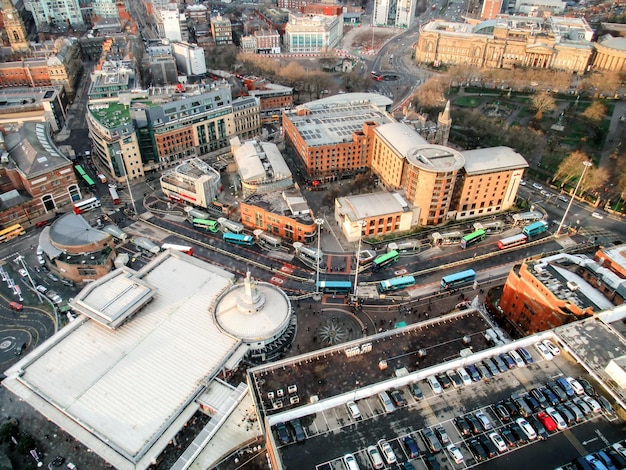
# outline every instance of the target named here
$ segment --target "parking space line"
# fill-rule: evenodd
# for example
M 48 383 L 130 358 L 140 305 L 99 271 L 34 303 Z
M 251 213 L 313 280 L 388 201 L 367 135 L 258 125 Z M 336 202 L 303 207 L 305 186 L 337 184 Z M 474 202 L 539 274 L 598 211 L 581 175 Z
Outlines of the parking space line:
M 581 456 L 588 454 L 588 452 L 582 444 L 574 435 L 569 428 L 562 431 L 563 434 L 577 451 L 578 451 Z

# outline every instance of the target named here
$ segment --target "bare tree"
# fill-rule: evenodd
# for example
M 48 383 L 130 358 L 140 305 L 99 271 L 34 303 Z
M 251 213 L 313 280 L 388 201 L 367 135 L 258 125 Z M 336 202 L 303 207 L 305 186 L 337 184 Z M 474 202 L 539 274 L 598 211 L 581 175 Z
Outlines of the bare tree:
M 536 120 L 540 120 L 542 117 L 544 112 L 554 110 L 556 107 L 556 101 L 554 97 L 549 93 L 545 92 L 541 92 L 534 95 L 531 100 L 533 108 L 537 110 L 535 117 Z
M 585 192 L 591 189 L 597 189 L 603 187 L 609 179 L 609 172 L 604 168 L 596 168 L 590 167 L 586 173 L 585 176 L 581 182 L 580 189 L 581 187 L 581 192 Z
M 417 100 L 420 106 L 430 108 L 441 106 L 445 101 L 444 93 L 447 86 L 439 76 L 435 76 L 430 78 L 418 88 L 414 96 Z
M 561 163 L 552 179 L 553 182 L 560 181 L 561 188 L 570 181 L 574 180 L 582 173 L 583 163 L 589 161 L 589 157 L 582 151 L 575 151 L 564 159 Z
M 601 101 L 594 100 L 581 115 L 590 121 L 591 121 L 597 124 L 605 117 L 607 109 L 605 105 Z

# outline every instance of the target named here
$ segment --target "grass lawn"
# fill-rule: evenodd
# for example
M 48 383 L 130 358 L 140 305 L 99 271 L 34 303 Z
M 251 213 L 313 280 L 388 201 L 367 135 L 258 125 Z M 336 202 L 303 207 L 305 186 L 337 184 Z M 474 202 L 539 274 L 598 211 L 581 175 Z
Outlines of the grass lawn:
M 470 108 L 477 108 L 485 101 L 481 98 L 476 96 L 462 96 L 455 99 L 453 103 L 457 106 L 461 107 Z

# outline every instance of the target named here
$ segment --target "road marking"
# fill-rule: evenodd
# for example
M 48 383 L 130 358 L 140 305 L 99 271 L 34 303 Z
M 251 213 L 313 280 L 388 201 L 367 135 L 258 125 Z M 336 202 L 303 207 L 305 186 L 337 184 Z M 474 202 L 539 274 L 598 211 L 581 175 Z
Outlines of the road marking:
M 598 440 L 600 438 L 596 437 L 595 438 L 589 439 L 582 442 L 582 445 L 586 445 L 585 446 L 593 442 Z
M 588 452 L 581 444 L 581 443 L 573 434 L 570 429 L 567 429 L 563 431 L 564 435 L 572 445 L 579 453 L 582 456 L 587 454 Z

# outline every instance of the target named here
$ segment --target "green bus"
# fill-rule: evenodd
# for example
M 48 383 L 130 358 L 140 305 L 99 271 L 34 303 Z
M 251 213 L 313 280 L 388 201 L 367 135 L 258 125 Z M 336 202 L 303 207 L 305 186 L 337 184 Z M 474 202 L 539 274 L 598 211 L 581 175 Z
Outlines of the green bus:
M 393 250 L 389 252 L 379 256 L 373 261 L 373 271 L 376 272 L 385 266 L 392 263 L 396 262 L 399 258 L 399 254 L 397 250 Z
M 484 240 L 486 236 L 486 231 L 483 229 L 478 229 L 472 233 L 464 236 L 461 241 L 460 247 L 464 249 Z
M 195 227 L 205 231 L 209 231 L 215 233 L 217 233 L 219 229 L 219 226 L 217 222 L 209 219 L 203 219 L 195 218 L 191 221 Z

